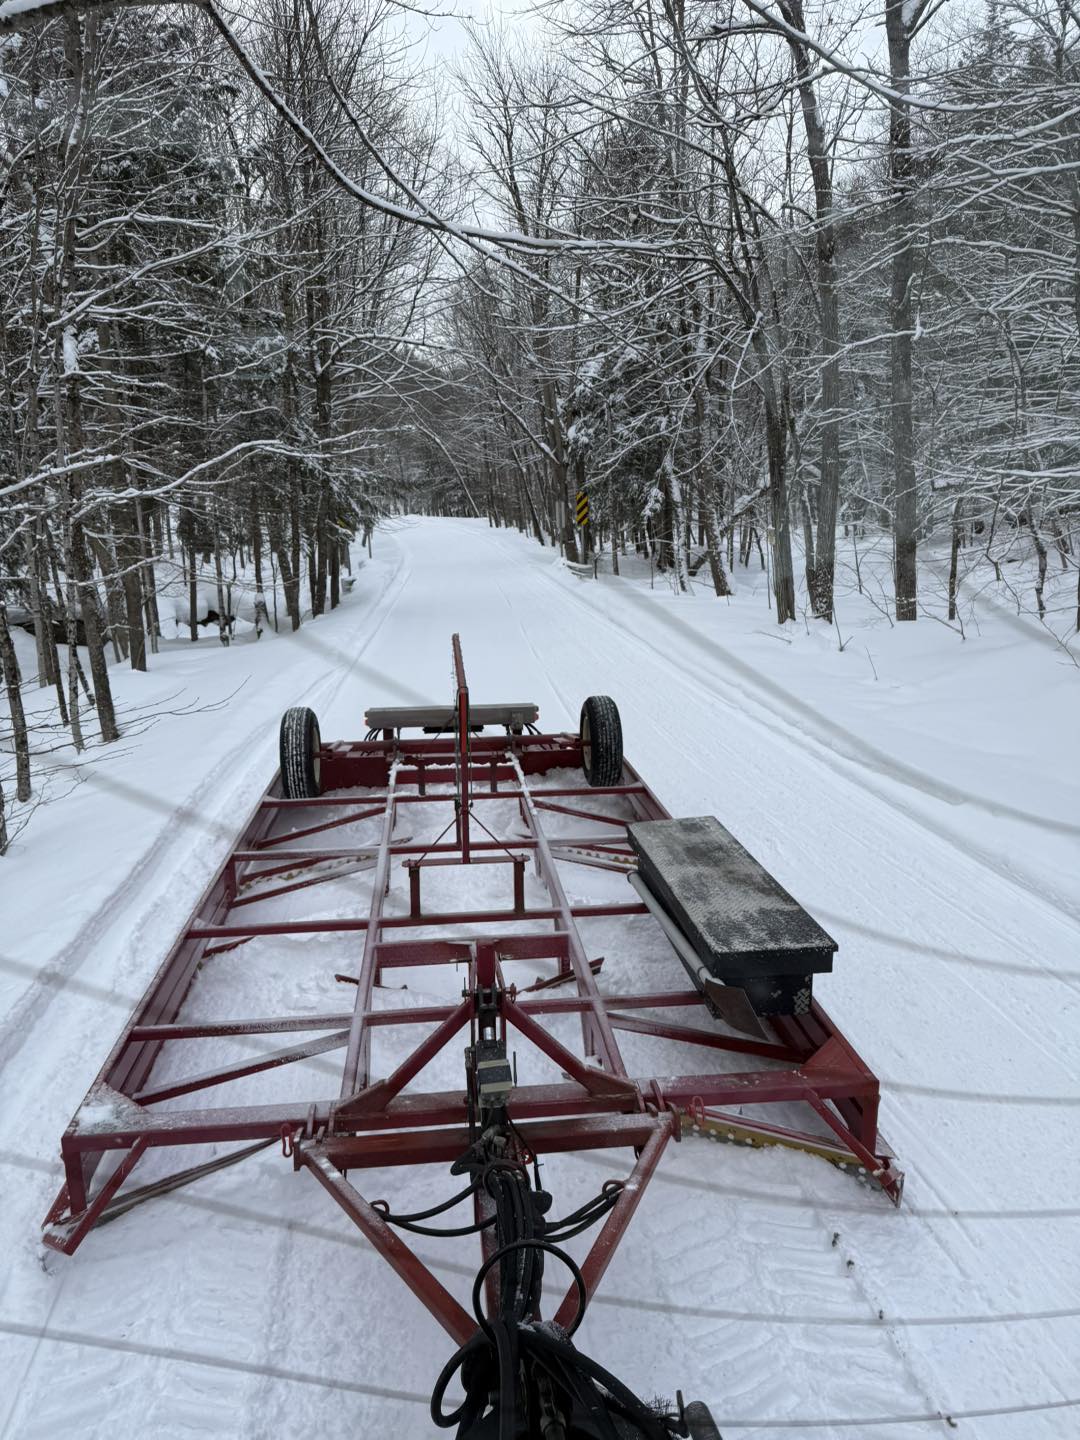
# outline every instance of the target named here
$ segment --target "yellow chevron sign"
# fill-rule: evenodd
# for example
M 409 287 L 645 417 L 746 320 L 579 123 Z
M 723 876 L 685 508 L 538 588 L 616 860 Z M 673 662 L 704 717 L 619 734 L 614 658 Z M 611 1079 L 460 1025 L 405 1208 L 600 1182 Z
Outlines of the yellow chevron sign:
M 576 508 L 575 515 L 577 526 L 584 526 L 588 524 L 589 518 L 589 503 L 587 491 L 578 491 L 576 497 Z

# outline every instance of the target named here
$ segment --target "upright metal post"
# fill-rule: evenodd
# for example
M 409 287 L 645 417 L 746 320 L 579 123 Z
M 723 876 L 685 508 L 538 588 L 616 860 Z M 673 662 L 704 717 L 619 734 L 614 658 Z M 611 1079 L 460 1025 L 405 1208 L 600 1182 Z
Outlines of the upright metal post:
M 385 899 L 389 884 L 392 861 L 391 846 L 396 814 L 396 794 L 400 761 L 396 758 L 391 764 L 386 793 L 386 804 L 378 849 L 358 987 L 340 1090 L 341 1097 L 345 1098 L 369 1083 L 370 1031 L 365 1022 L 372 1005 L 372 995 L 378 967 L 377 960 Z
M 456 705 L 457 727 L 456 755 L 458 772 L 458 791 L 455 801 L 457 816 L 457 836 L 463 863 L 470 864 L 470 750 L 469 697 L 459 634 L 453 634 L 452 641 L 454 675 L 456 690 Z

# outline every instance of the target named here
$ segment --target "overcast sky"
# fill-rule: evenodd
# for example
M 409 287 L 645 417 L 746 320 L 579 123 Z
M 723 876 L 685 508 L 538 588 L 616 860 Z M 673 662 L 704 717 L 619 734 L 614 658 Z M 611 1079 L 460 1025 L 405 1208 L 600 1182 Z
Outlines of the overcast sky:
M 456 61 L 466 50 L 468 42 L 466 23 L 501 26 L 512 32 L 526 32 L 537 23 L 529 15 L 532 0 L 444 0 L 428 0 L 424 7 L 432 11 L 432 19 L 414 12 L 407 16 L 408 32 L 419 41 L 429 62 L 435 64 L 442 60 Z

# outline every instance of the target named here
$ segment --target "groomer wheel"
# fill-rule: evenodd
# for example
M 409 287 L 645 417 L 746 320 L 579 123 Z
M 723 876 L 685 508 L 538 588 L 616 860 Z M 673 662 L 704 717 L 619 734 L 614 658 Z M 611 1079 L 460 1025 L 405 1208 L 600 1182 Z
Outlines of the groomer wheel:
M 685 1407 L 684 1417 L 691 1440 L 723 1440 L 708 1407 L 703 1402 L 695 1401 Z
M 314 712 L 308 707 L 292 707 L 283 714 L 280 730 L 280 771 L 283 796 L 289 799 L 303 799 L 317 797 L 321 792 L 321 739 L 318 721 Z
M 620 716 L 615 702 L 609 696 L 591 696 L 583 703 L 580 721 L 580 737 L 582 753 L 582 767 L 586 779 L 592 787 L 616 786 L 621 780 L 623 764 L 623 743 Z

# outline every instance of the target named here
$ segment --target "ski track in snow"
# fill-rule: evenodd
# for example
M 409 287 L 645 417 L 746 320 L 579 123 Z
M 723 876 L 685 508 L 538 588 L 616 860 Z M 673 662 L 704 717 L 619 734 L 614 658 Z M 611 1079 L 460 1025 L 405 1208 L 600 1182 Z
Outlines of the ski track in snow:
M 131 995 L 137 997 L 151 976 L 144 959 L 147 951 L 161 960 L 200 891 L 212 877 L 237 830 L 236 816 L 250 809 L 276 764 L 276 727 L 266 727 L 267 711 L 260 707 L 257 726 L 248 728 L 161 826 L 136 864 L 80 925 L 71 940 L 42 967 L 44 973 L 28 985 L 0 1034 L 0 1073 L 5 1073 L 26 1043 L 40 1033 L 40 1026 L 71 980 L 96 959 L 111 937 L 118 940 L 117 980 L 130 980 Z M 286 668 L 281 684 L 281 707 L 306 701 L 316 708 L 332 703 L 388 617 L 409 579 L 407 559 L 401 556 L 375 593 L 363 596 L 373 608 L 362 616 L 355 657 L 331 656 L 332 667 L 297 692 L 291 666 Z M 159 894 L 160 878 L 171 869 L 177 873 L 198 875 L 189 892 Z M 86 1406 L 71 1396 L 61 1409 L 68 1433 L 81 1433 L 70 1423 Z M 55 1292 L 45 1324 L 49 1326 L 70 1271 L 63 1265 L 56 1278 Z M 104 1047 L 95 1059 L 93 1045 L 102 1043 L 93 1026 L 88 1081 L 106 1056 Z M 197 817 L 203 852 L 187 826 L 175 823 L 187 816 Z M 15 1398 L 2 1434 L 20 1434 L 12 1426 L 19 1387 L 13 1387 Z M 106 1014 L 106 1036 L 119 1029 L 121 1015 Z M 157 897 L 140 913 L 136 903 L 143 892 Z M 220 791 L 208 821 L 202 805 Z M 220 783 L 239 766 L 239 779 L 229 786 Z M 266 738 L 253 742 L 252 729 L 266 729 Z M 291 643 L 310 643 L 311 637 L 303 631 Z M 100 1396 L 90 1396 L 91 1410 L 100 1410 Z M 40 1344 L 33 1345 L 31 1363 L 40 1356 Z M 84 1378 L 76 1370 L 77 1388 L 83 1388 Z M 133 1008 L 125 1000 L 119 1008 L 122 1013 Z M 125 901 L 136 901 L 126 912 Z M 119 1353 L 109 1363 L 119 1364 Z
M 951 806 L 970 806 L 991 816 L 1011 819 L 1080 840 L 1080 826 L 972 795 L 893 758 L 800 701 L 798 697 L 755 672 L 730 650 L 655 606 L 631 586 L 623 586 L 618 600 L 639 606 L 655 627 L 658 622 L 679 633 L 684 642 L 714 657 L 725 669 L 726 692 L 735 691 L 758 708 L 758 718 L 784 740 L 815 744 L 823 762 L 831 765 L 846 778 L 851 778 L 843 762 L 862 767 L 862 785 L 876 797 L 989 868 L 1006 881 L 1019 886 L 1072 919 L 1080 920 L 1080 903 L 1048 891 L 1045 882 L 1022 874 L 947 824 L 907 804 L 870 778 L 881 774 L 895 784 Z M 542 577 L 563 595 L 606 621 L 615 629 L 650 648 L 663 665 L 678 676 L 680 685 L 697 688 L 730 712 L 736 708 L 722 686 L 710 684 L 673 662 L 659 644 L 614 615 L 603 599 L 598 608 L 569 589 L 569 583 L 557 582 L 549 572 Z M 776 706 L 783 705 L 801 716 L 809 728 L 800 730 Z M 731 683 L 732 672 L 743 684 Z
M 579 1335 L 582 1348 L 642 1390 L 708 1399 L 725 1434 L 848 1437 L 862 1427 L 890 1440 L 957 1433 L 942 1417 L 953 1406 L 960 1432 L 986 1440 L 1059 1440 L 1080 1427 L 1080 1411 L 1063 1407 L 1080 1395 L 1075 1109 L 1033 1107 L 1024 1096 L 1077 1096 L 1077 996 L 1065 964 L 1077 958 L 1073 903 L 1002 862 L 991 832 L 983 845 L 924 807 L 952 801 L 922 772 L 875 777 L 859 736 L 847 733 L 840 752 L 805 715 L 808 732 L 774 708 L 790 698 L 708 637 L 673 634 L 672 617 L 628 586 L 583 586 L 554 570 L 549 553 L 471 522 L 402 526 L 389 545 L 401 558 L 375 598 L 330 620 L 356 649 L 345 671 L 286 668 L 280 646 L 251 726 L 213 755 L 185 805 L 214 801 L 212 839 L 182 825 L 158 826 L 124 879 L 50 962 L 49 979 L 27 991 L 4 1057 L 7 1150 L 9 1271 L 0 1298 L 10 1402 L 3 1436 L 221 1435 L 257 1440 L 282 1434 L 432 1436 L 424 1399 L 453 1346 L 322 1192 L 271 1151 L 96 1231 L 73 1260 L 50 1256 L 42 1273 L 35 1228 L 55 1189 L 55 1141 L 121 1023 L 268 776 L 279 711 L 304 699 L 320 712 L 326 739 L 359 735 L 365 705 L 447 692 L 449 631 L 460 629 L 474 699 L 537 699 L 544 728 L 573 728 L 586 693 L 612 692 L 623 711 L 628 754 L 673 813 L 717 813 L 813 912 L 849 917 L 853 933 L 820 997 L 885 1081 L 881 1125 L 909 1173 L 908 1200 L 900 1212 L 809 1157 L 687 1140 L 669 1149 Z M 604 1158 L 552 1157 L 544 1173 L 563 1211 L 626 1165 Z M 366 1193 L 427 1202 L 448 1192 L 447 1176 L 376 1171 Z M 422 1252 L 465 1304 L 472 1272 L 468 1242 L 434 1242 Z M 423 1004 L 455 993 L 456 972 L 398 972 L 411 989 L 395 1001 Z M 645 961 L 601 946 L 608 984 L 634 984 Z M 266 949 L 266 988 L 298 969 L 302 948 Z M 632 1073 L 649 1073 L 650 1041 L 618 1032 Z M 354 903 L 363 876 L 323 887 L 330 905 Z M 302 1069 L 333 1091 L 334 1053 Z M 983 805 L 988 824 L 1026 824 L 992 801 Z M 114 1007 L 88 1001 L 88 986 L 119 992 Z M 1011 1103 L 942 1097 L 948 1091 L 1015 1097 Z M 960 951 L 983 955 L 1001 971 L 964 965 Z M 32 1107 L 40 1128 L 17 1123 Z
M 204 880 L 212 877 L 236 832 L 235 813 L 240 791 L 250 805 L 265 786 L 265 775 L 272 770 L 276 751 L 276 730 L 254 746 L 252 733 L 247 729 L 233 746 L 210 769 L 179 806 L 160 806 L 166 818 L 147 848 L 110 894 L 105 896 L 61 950 L 51 957 L 10 1011 L 0 1031 L 0 1074 L 18 1053 L 49 1006 L 113 930 L 122 935 L 131 930 L 131 917 L 124 913 L 125 902 L 150 887 L 165 870 L 190 858 L 192 844 L 184 823 L 193 818 L 204 835 L 209 832 L 215 843 L 204 853 Z M 310 703 L 314 708 L 332 701 L 351 673 L 351 667 L 339 676 L 327 675 L 309 684 L 291 703 Z M 377 625 L 356 654 L 355 664 L 390 614 L 393 602 L 409 577 L 394 570 L 376 601 Z M 222 788 L 222 781 L 242 763 L 243 783 Z M 155 909 L 144 917 L 140 930 L 157 922 Z M 284 695 L 294 694 L 285 678 Z M 208 817 L 205 805 L 216 800 Z M 175 904 L 165 897 L 160 908 Z M 384 603 L 387 590 L 391 592 L 389 607 Z
M 1040 1015 L 1033 1024 L 1022 1026 L 1002 1005 L 983 993 L 983 988 L 961 973 L 949 977 L 954 984 L 962 985 L 968 993 L 963 998 L 969 1005 L 980 1002 L 992 1007 L 998 1019 L 1005 1027 L 1021 1029 L 1026 1042 L 1046 1057 L 1048 1065 L 1052 1065 L 1062 1046 L 1068 1045 L 1067 1029 L 1063 1026 L 1054 1046 L 1044 1044 L 1038 1032 L 1040 1026 L 1046 1023 Z M 662 668 L 671 673 L 673 671 L 679 685 L 679 694 L 682 695 L 688 689 L 703 691 L 713 699 L 719 701 L 730 715 L 734 708 L 731 699 L 696 676 L 692 679 L 651 642 L 648 632 L 635 631 L 622 622 L 613 619 L 607 606 L 599 610 L 604 619 L 622 638 L 630 638 L 636 648 L 643 644 L 649 647 L 660 662 Z M 880 801 L 901 812 L 908 819 L 931 830 L 936 838 L 952 843 L 977 864 L 984 865 L 1000 873 L 1000 868 L 993 859 L 962 840 L 958 841 L 946 827 L 935 824 L 922 815 L 913 813 L 909 807 L 897 803 L 895 797 L 868 786 Z M 579 592 L 574 587 L 580 584 L 576 579 L 565 578 L 553 579 L 554 570 L 549 566 L 537 572 L 551 589 L 557 590 L 564 599 L 569 598 L 572 604 L 567 608 L 594 610 L 590 600 L 596 592 L 590 588 Z M 1048 1363 L 1043 1362 L 1043 1357 L 1036 1357 L 1037 1368 L 1051 1385 L 1053 1383 L 1053 1375 L 1065 1367 L 1067 1353 L 1060 1344 L 1049 1341 L 1050 1357 Z M 1004 876 L 1056 910 L 1063 908 L 1029 883 L 1012 875 Z M 781 717 L 767 714 L 764 721 L 790 745 L 787 733 L 790 729 Z M 656 612 L 645 598 L 626 585 L 619 589 L 627 591 L 650 616 Z M 979 915 L 954 901 L 954 908 L 967 912 L 965 917 L 976 930 L 980 922 Z M 679 743 L 678 732 L 672 726 L 673 733 L 668 740 L 686 756 L 688 766 L 693 764 L 684 744 Z M 993 1308 L 993 1293 L 980 1285 L 976 1292 L 989 1308 Z M 634 674 L 635 651 L 626 656 L 627 667 L 623 672 L 628 676 Z M 944 1202 L 944 1194 L 931 1183 L 927 1187 L 939 1201 Z M 793 762 L 804 767 L 806 756 L 797 752 L 791 758 Z M 1066 1081 L 1072 1080 L 1075 1094 L 1075 1073 L 1067 1067 L 1063 1077 Z M 536 613 L 543 613 L 548 619 L 551 610 L 542 603 L 536 607 Z M 1067 1309 L 1060 1317 L 1076 1320 L 1076 1309 Z M 506 544 L 502 536 L 492 535 L 489 538 L 495 544 Z M 931 783 L 918 787 L 933 795 L 935 787 Z M 845 780 L 850 783 L 851 776 L 843 769 L 836 767 Z M 1006 807 L 986 807 L 993 812 L 1007 813 Z M 538 660 L 542 658 L 530 639 L 529 645 Z M 835 758 L 828 751 L 821 757 L 828 762 Z M 528 630 L 519 620 L 519 627 L 528 640 Z M 941 1152 L 939 1158 L 943 1163 L 948 1159 L 947 1152 Z M 901 1084 L 893 1087 L 893 1093 L 904 1088 Z M 959 885 L 956 888 L 963 895 L 966 887 Z M 780 717 L 781 725 L 769 724 Z M 742 670 L 741 662 L 736 662 L 736 670 Z M 933 1243 L 939 1245 L 939 1237 L 933 1237 Z M 897 778 L 904 779 L 903 768 Z M 898 1341 L 898 1353 L 904 1354 Z M 716 650 L 727 655 L 719 645 Z M 958 1006 L 957 1013 L 967 1013 Z M 858 1036 L 859 1030 L 848 1030 Z M 883 863 L 887 863 L 887 857 L 881 856 Z M 1074 1103 L 1080 1103 L 1080 1095 Z M 753 721 L 760 719 L 754 714 Z M 640 652 L 637 652 L 640 666 Z M 885 1084 L 889 1088 L 887 1078 Z

